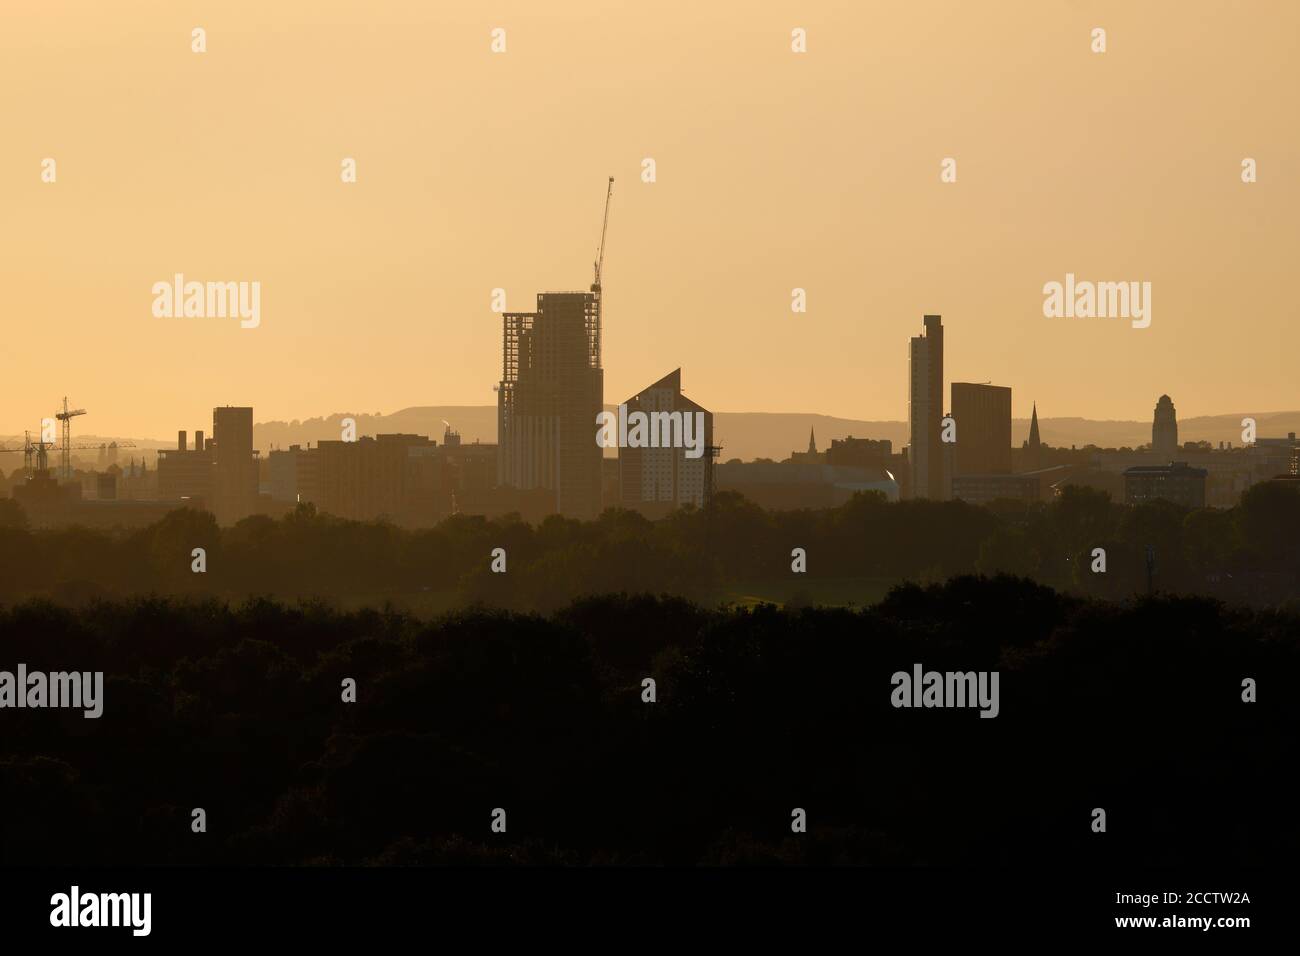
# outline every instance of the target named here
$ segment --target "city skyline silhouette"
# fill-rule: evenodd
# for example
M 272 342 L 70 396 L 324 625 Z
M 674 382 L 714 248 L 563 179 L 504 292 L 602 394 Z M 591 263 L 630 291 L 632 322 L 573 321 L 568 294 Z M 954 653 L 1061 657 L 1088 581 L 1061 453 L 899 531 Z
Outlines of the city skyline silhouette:
M 896 345 L 926 311 L 948 317 L 951 380 L 1012 385 L 1015 417 L 1028 418 L 1032 401 L 1056 415 L 1133 420 L 1162 392 L 1177 396 L 1184 416 L 1283 411 L 1295 405 L 1285 368 L 1269 366 L 1300 345 L 1300 327 L 1286 298 L 1289 224 L 1297 218 L 1296 129 L 1275 119 L 1294 112 L 1296 9 L 1277 7 L 1269 31 L 1225 8 L 1184 19 L 1169 5 L 1084 7 L 1011 2 L 986 11 L 948 2 L 877 11 L 836 3 L 812 11 L 748 10 L 743 18 L 675 3 L 594 16 L 600 5 L 572 1 L 540 12 L 510 3 L 492 14 L 403 3 L 388 7 L 391 29 L 367 33 L 361 7 L 311 20 L 308 4 L 237 4 L 201 15 L 156 4 L 66 18 L 35 8 L 8 19 L 0 75 L 13 88 L 35 79 L 34 96 L 13 102 L 0 168 L 10 220 L 24 225 L 0 238 L 0 252 L 12 273 L 7 334 L 15 354 L 58 357 L 57 367 L 21 362 L 0 379 L 0 431 L 18 435 L 63 393 L 94 410 L 97 434 L 161 438 L 220 401 L 252 403 L 263 421 L 289 421 L 346 410 L 492 404 L 500 314 L 491 311 L 494 290 L 505 290 L 506 310 L 528 309 L 536 291 L 585 288 L 599 232 L 604 177 L 619 179 L 610 228 L 605 334 L 606 397 L 627 395 L 680 364 L 716 411 L 813 412 L 861 420 L 903 420 L 907 385 Z M 1108 319 L 1045 319 L 1042 287 L 1070 273 L 1089 280 L 1151 282 L 1155 319 L 1147 329 Z M 261 321 L 255 329 L 220 320 L 154 317 L 150 289 L 178 273 L 198 281 L 262 283 Z M 1088 32 L 1103 19 L 1112 42 L 1104 55 L 1089 50 Z M 194 54 L 188 36 L 200 19 L 212 42 Z M 807 30 L 807 54 L 790 52 L 794 26 Z M 505 52 L 492 53 L 492 28 L 507 28 Z M 792 289 L 806 291 L 807 312 L 790 312 Z M 1241 162 L 1258 162 L 1258 181 L 1242 183 Z M 254 394 L 230 395 L 235 370 Z M 42 181 L 44 159 L 57 162 L 57 180 Z M 355 183 L 339 179 L 346 159 L 355 161 Z M 956 161 L 955 182 L 941 180 L 946 158 Z M 642 181 L 645 159 L 655 160 L 655 182 Z
M 0 252 L 7 365 L 0 379 L 0 919 L 8 938 L 84 942 L 151 935 L 171 945 L 259 936 L 333 948 L 451 927 L 562 940 L 757 932 L 770 949 L 784 919 L 804 947 L 844 935 L 1007 942 L 1170 928 L 1238 940 L 1286 926 L 1300 835 L 1292 780 L 1300 739 L 1300 397 L 1295 387 L 1300 318 L 1291 291 L 1300 203 L 1300 4 L 1156 0 L 553 2 L 59 0 L 10 6 L 0 30 Z

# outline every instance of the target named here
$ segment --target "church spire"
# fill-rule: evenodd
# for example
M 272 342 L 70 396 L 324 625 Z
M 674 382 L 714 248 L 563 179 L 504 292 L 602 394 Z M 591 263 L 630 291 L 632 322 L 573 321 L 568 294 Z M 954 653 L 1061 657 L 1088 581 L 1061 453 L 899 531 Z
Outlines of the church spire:
M 1036 410 L 1036 401 L 1033 406 L 1028 444 L 1029 449 L 1036 452 L 1041 446 L 1038 420 Z
M 817 450 L 815 440 L 815 432 L 814 428 L 810 426 L 810 437 L 808 451 L 811 454 L 816 454 Z

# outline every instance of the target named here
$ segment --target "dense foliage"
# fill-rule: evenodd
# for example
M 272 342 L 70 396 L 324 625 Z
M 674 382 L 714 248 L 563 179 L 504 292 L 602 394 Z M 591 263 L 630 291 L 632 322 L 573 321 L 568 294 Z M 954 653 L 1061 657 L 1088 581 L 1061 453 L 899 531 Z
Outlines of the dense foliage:
M 1162 501 L 1131 508 L 1113 503 L 1102 493 L 1072 486 L 1050 504 L 998 503 L 987 508 L 954 502 L 909 501 L 890 504 L 876 494 L 860 494 L 835 510 L 767 512 L 734 493 L 720 493 L 708 510 L 684 509 L 653 523 L 635 512 L 612 509 L 586 524 L 553 516 L 537 527 L 513 518 L 451 517 L 430 530 L 407 531 L 388 524 L 342 521 L 305 506 L 280 521 L 256 516 L 221 530 L 208 513 L 182 510 L 145 529 L 114 533 L 74 529 L 28 532 L 14 503 L 0 510 L 0 601 L 40 595 L 60 602 L 155 593 L 193 596 L 352 599 L 348 607 L 388 600 L 411 607 L 410 596 L 443 595 L 439 609 L 476 603 L 518 610 L 553 611 L 583 596 L 622 592 L 670 593 L 713 606 L 733 591 L 749 589 L 784 603 L 786 597 L 762 584 L 793 581 L 791 551 L 805 549 L 808 569 L 797 581 L 822 603 L 863 603 L 852 587 L 836 588 L 833 582 L 935 582 L 961 574 L 1013 573 L 1070 592 L 1117 598 L 1148 592 L 1146 549 L 1154 553 L 1153 589 L 1168 593 L 1201 594 L 1257 605 L 1300 599 L 1300 492 L 1279 483 L 1252 487 L 1236 509 L 1187 511 Z M 492 550 L 506 550 L 507 574 L 490 571 Z M 207 573 L 191 572 L 194 548 L 206 549 Z M 1092 571 L 1098 547 L 1106 551 L 1106 573 Z
M 473 608 L 428 621 L 392 609 L 343 614 L 324 605 L 143 599 L 67 608 L 36 600 L 0 611 L 0 669 L 105 670 L 104 713 L 97 721 L 69 711 L 0 709 L 0 863 L 793 862 L 1025 864 L 1288 862 L 1300 848 L 1290 773 L 1299 756 L 1300 617 L 1292 613 L 1232 608 L 1204 599 L 1159 597 L 1116 604 L 1066 596 L 1025 580 L 999 577 L 897 588 L 872 609 L 705 609 L 677 598 L 610 596 L 582 600 L 547 617 Z M 995 720 L 961 709 L 894 709 L 890 675 L 919 663 L 928 669 L 998 669 L 1001 711 Z M 219 543 L 232 554 L 249 535 L 287 533 L 253 522 Z M 863 501 L 838 518 L 900 514 Z M 1092 833 L 1090 813 L 1099 806 L 1109 814 L 1106 834 Z M 794 807 L 808 811 L 808 833 L 790 832 Z M 507 833 L 490 832 L 490 813 L 507 809 Z M 1241 681 L 1257 679 L 1259 702 L 1243 703 Z M 194 807 L 207 811 L 207 833 L 190 831 Z M 951 508 L 962 520 L 993 522 L 983 511 Z M 657 681 L 657 703 L 641 700 L 646 676 Z M 357 702 L 342 701 L 343 679 L 357 680 Z

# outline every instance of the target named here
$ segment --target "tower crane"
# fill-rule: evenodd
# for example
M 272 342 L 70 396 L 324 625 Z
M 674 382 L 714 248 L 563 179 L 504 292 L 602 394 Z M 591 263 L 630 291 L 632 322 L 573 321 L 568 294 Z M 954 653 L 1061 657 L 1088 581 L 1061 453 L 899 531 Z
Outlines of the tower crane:
M 72 476 L 70 455 L 71 447 L 71 418 L 86 414 L 86 409 L 79 409 L 69 410 L 66 395 L 63 400 L 63 411 L 56 413 L 55 418 L 61 422 L 61 450 L 60 477 L 65 480 Z
M 24 456 L 24 471 L 29 478 L 33 471 L 32 465 L 34 457 L 37 462 L 37 468 L 41 473 L 48 470 L 48 451 L 56 446 L 54 442 L 32 441 L 30 431 L 25 431 L 24 436 L 24 444 L 22 448 L 14 448 L 0 447 L 0 454 L 22 452 Z
M 37 442 L 33 443 L 30 437 L 31 433 L 28 431 L 24 433 L 24 444 L 22 448 L 11 448 L 0 446 L 0 454 L 22 452 L 24 456 L 24 470 L 27 475 L 31 474 L 33 456 L 38 456 L 39 466 L 43 471 L 47 466 L 47 457 L 48 449 L 52 447 L 52 443 Z
M 24 456 L 24 470 L 29 478 L 33 473 L 33 458 L 36 463 L 36 472 L 42 474 L 48 472 L 48 461 L 49 451 L 55 447 L 55 442 L 31 441 L 31 431 L 26 431 L 24 439 L 24 444 L 22 448 L 0 446 L 0 454 L 22 452 Z M 96 450 L 101 445 L 87 444 L 69 444 L 63 447 L 66 452 L 74 450 Z M 134 442 L 113 442 L 117 448 L 131 448 L 136 447 Z

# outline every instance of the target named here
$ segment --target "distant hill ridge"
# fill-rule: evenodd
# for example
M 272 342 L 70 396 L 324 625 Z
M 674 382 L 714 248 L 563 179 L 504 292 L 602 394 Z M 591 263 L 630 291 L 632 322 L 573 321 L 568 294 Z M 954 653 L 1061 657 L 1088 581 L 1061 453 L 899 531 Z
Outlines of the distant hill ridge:
M 780 460 L 807 449 L 810 429 L 815 433 L 818 450 L 825 450 L 832 440 L 848 436 L 891 440 L 897 451 L 907 444 L 908 427 L 905 421 L 864 421 L 810 413 L 715 412 L 715 433 L 722 450 L 722 460 L 765 458 Z M 344 417 L 355 418 L 358 435 L 414 432 L 441 442 L 446 422 L 459 431 L 463 442 L 496 442 L 496 407 L 479 405 L 410 407 L 387 415 L 345 412 L 305 420 L 260 422 L 254 425 L 254 446 L 265 453 L 272 449 L 339 438 Z M 1150 421 L 1092 420 L 1080 417 L 1039 417 L 1042 441 L 1053 446 L 1135 447 L 1151 441 Z M 1300 411 L 1225 414 L 1179 419 L 1179 440 L 1241 443 L 1241 419 L 1249 415 L 1256 419 L 1259 437 L 1284 437 L 1291 432 L 1300 432 Z M 130 440 L 140 449 L 173 448 L 175 439 L 128 439 L 78 434 L 78 444 Z M 1013 419 L 1013 442 L 1018 445 L 1028 437 L 1029 419 Z M 0 457 L 0 467 L 7 471 L 21 464 L 21 455 Z M 6 448 L 22 447 L 22 434 L 0 437 Z M 83 459 L 94 452 L 80 452 Z M 119 457 L 131 457 L 126 449 Z
M 787 458 L 791 452 L 807 450 L 810 429 L 814 432 L 819 451 L 829 446 L 831 440 L 849 436 L 891 440 L 898 451 L 909 441 L 906 421 L 865 421 L 818 414 L 801 413 L 715 412 L 715 435 L 723 447 L 722 459 Z M 298 422 L 266 422 L 255 425 L 255 444 L 260 450 L 339 437 L 343 417 L 356 418 L 358 434 L 401 432 L 422 434 L 441 441 L 446 421 L 459 431 L 463 442 L 496 442 L 496 406 L 434 406 L 408 408 L 386 415 L 344 413 Z M 1044 443 L 1056 446 L 1134 447 L 1151 441 L 1151 421 L 1092 420 L 1080 417 L 1039 417 L 1040 433 Z M 1241 420 L 1251 412 L 1187 418 L 1179 421 L 1179 440 L 1241 443 Z M 1300 411 L 1253 413 L 1261 437 L 1283 437 L 1289 432 L 1300 432 Z M 1013 443 L 1019 444 L 1028 438 L 1029 419 L 1013 419 Z

